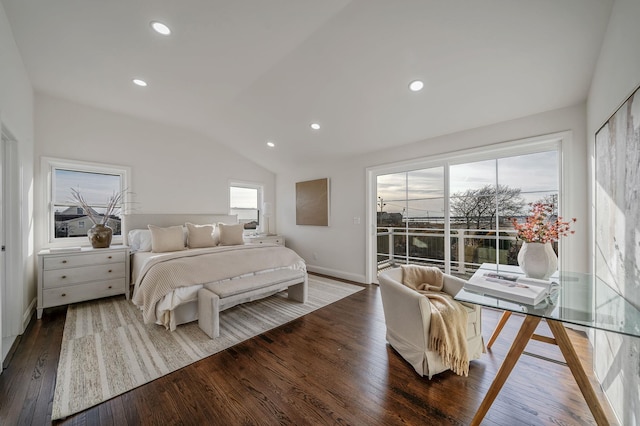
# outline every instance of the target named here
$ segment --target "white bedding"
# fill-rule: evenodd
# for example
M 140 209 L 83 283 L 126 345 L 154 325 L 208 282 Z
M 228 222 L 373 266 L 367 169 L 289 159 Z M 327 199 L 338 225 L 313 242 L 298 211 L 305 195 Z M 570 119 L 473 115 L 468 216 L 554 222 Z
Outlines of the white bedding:
M 169 319 L 169 328 L 174 330 L 177 325 L 197 320 L 197 310 L 194 305 L 191 307 L 185 306 L 191 302 L 196 302 L 198 290 L 204 285 L 202 284 L 184 287 L 176 289 L 171 293 L 163 297 L 156 305 L 156 324 L 168 326 L 163 322 L 163 318 Z M 132 282 L 137 284 L 141 272 L 146 267 L 147 263 L 168 253 L 137 252 L 132 255 L 131 262 L 131 278 Z M 176 308 L 185 305 L 182 309 L 185 313 L 183 316 L 175 315 Z M 192 249 L 188 251 L 194 252 L 202 249 Z M 177 252 L 168 252 L 172 254 Z
M 239 277 L 286 267 L 292 269 L 301 269 L 306 271 L 306 266 L 303 259 L 296 255 L 297 260 L 287 265 L 278 264 L 270 267 L 261 266 L 260 270 L 245 272 L 240 275 L 226 276 L 220 273 L 216 273 L 216 279 L 210 280 L 202 278 L 202 282 L 196 284 L 172 283 L 174 288 L 159 299 L 152 314 L 146 313 L 146 317 L 154 318 L 155 323 L 162 325 L 169 329 L 174 330 L 177 325 L 197 319 L 197 312 L 196 307 L 198 290 L 205 284 L 210 282 L 223 281 Z M 240 246 L 220 246 L 208 248 L 194 249 L 165 253 L 139 252 L 132 254 L 132 279 L 135 283 L 133 301 L 142 309 L 153 309 L 149 306 L 145 307 L 142 301 L 140 286 L 154 285 L 145 280 L 147 272 L 157 264 L 163 264 L 168 265 L 172 259 L 202 258 L 211 263 L 213 258 L 209 255 L 219 252 L 227 256 L 231 253 L 237 254 L 239 261 L 242 262 L 243 250 L 261 250 L 256 246 L 252 245 Z M 261 245 L 263 250 L 290 250 L 278 245 Z M 224 270 L 226 265 L 219 265 L 220 270 Z

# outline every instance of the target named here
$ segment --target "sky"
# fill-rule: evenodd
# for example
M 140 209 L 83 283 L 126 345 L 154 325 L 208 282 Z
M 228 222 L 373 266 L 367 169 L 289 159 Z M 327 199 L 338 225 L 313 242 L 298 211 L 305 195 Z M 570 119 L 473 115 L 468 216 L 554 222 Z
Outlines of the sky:
M 117 193 L 121 190 L 120 183 L 120 175 L 114 175 L 73 171 L 56 169 L 54 176 L 54 187 L 57 191 L 54 195 L 54 204 L 67 203 L 75 204 L 70 188 L 77 188 L 90 205 L 105 205 L 110 197 Z
M 450 166 L 450 195 L 470 189 L 477 189 L 487 185 L 495 185 L 496 176 L 499 184 L 521 189 L 521 193 L 526 203 L 534 202 L 551 192 L 557 192 L 559 184 L 558 171 L 558 151 L 545 152 L 455 165 Z M 407 206 L 405 199 L 408 198 L 408 217 L 427 216 L 443 216 L 444 208 L 444 166 L 433 168 L 379 176 L 378 183 L 377 196 L 382 198 L 385 205 L 383 210 L 387 212 L 402 212 Z M 406 186 L 410 188 L 407 195 Z
M 246 208 L 257 209 L 257 196 L 258 190 L 254 188 L 232 187 L 234 186 L 230 187 L 231 208 Z

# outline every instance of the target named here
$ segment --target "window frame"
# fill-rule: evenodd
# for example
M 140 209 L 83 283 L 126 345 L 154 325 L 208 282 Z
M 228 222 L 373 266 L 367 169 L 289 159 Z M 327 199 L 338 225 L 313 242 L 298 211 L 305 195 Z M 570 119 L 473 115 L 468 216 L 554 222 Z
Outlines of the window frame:
M 564 175 L 566 167 L 563 160 L 570 157 L 572 136 L 570 131 L 557 133 L 493 144 L 409 160 L 401 161 L 366 168 L 366 184 L 367 228 L 373 230 L 366 235 L 366 281 L 371 282 L 377 282 L 377 265 L 374 261 L 376 241 L 377 177 L 384 174 L 399 173 L 441 166 L 445 167 L 445 211 L 448 216 L 450 211 L 449 176 L 449 168 L 453 165 L 484 160 L 495 159 L 517 155 L 531 154 L 546 150 L 558 150 L 558 175 L 559 179 L 558 190 L 560 202 L 558 210 L 561 215 L 564 206 L 573 204 L 572 193 L 568 189 L 568 180 Z M 559 256 L 561 263 L 565 263 L 566 258 L 564 245 L 559 240 L 558 245 Z M 450 252 L 450 239 L 445 237 L 445 254 Z M 449 236 L 450 232 L 448 218 L 445 222 L 445 234 Z M 446 270 L 448 273 L 450 264 L 447 258 Z
M 129 201 L 128 196 L 131 190 L 129 179 L 131 168 L 126 166 L 48 157 L 41 157 L 41 175 L 44 183 L 43 188 L 43 221 L 44 225 L 43 247 L 90 246 L 90 242 L 87 237 L 82 236 L 76 237 L 55 237 L 54 191 L 55 179 L 55 171 L 59 169 L 79 172 L 115 175 L 120 176 L 120 189 L 123 193 L 121 204 L 121 210 L 122 222 L 124 222 L 124 215 L 129 213 L 128 209 Z M 112 244 L 124 244 L 123 235 L 113 235 Z M 121 223 L 121 229 L 126 229 L 125 224 Z
M 258 227 L 255 229 L 243 229 L 245 235 L 255 234 L 264 232 L 266 219 L 264 216 L 263 206 L 264 202 L 264 185 L 260 183 L 234 180 L 230 180 L 228 186 L 228 210 L 229 214 L 232 214 L 231 209 L 232 209 L 231 202 L 231 187 L 253 189 L 257 190 L 257 200 L 258 222 Z

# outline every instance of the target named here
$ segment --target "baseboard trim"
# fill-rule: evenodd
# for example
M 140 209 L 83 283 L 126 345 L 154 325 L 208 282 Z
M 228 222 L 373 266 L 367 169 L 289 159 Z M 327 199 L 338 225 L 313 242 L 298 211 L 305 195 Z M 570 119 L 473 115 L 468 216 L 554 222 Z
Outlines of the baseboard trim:
M 27 327 L 35 311 L 36 303 L 37 298 L 33 298 L 29 305 L 23 314 L 22 325 L 22 330 L 20 334 L 23 334 Z
M 362 284 L 368 284 L 364 275 L 351 273 L 312 265 L 307 265 L 308 272 L 310 272 L 328 276 L 338 278 Z

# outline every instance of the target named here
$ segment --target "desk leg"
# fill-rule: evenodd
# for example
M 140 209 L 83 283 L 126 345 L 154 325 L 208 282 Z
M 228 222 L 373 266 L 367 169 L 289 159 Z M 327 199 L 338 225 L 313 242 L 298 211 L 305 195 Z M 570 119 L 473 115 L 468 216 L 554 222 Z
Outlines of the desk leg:
M 549 319 L 547 319 L 547 323 L 553 334 L 566 362 L 570 369 L 588 405 L 595 420 L 598 425 L 607 425 L 609 424 L 602 407 L 588 379 L 571 341 L 568 336 L 566 330 L 561 322 Z
M 504 326 L 511 315 L 513 313 L 509 311 L 504 311 L 500 319 L 489 340 L 487 346 L 489 350 L 493 344 L 502 330 Z
M 488 411 L 514 367 L 540 322 L 541 318 L 536 316 L 526 315 L 523 323 L 515 339 L 496 376 L 475 415 L 470 425 L 479 425 Z

